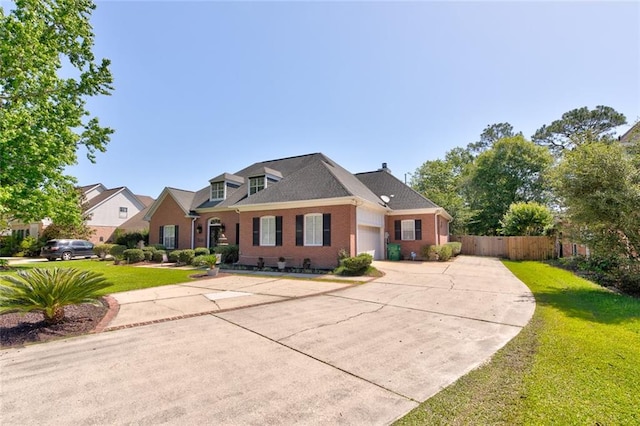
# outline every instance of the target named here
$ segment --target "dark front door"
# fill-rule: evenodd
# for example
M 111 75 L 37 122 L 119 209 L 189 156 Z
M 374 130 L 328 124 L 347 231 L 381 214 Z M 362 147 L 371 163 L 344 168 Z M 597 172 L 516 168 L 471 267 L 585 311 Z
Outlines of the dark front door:
M 209 248 L 211 248 L 217 246 L 221 231 L 221 226 L 216 224 L 209 226 Z

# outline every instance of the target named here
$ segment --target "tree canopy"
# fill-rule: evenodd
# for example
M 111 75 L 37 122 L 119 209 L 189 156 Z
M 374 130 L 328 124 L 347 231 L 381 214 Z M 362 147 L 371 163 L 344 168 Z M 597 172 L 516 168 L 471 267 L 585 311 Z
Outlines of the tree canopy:
M 596 106 L 592 111 L 586 107 L 578 108 L 564 113 L 561 119 L 553 121 L 550 125 L 544 125 L 536 131 L 532 138 L 533 142 L 539 145 L 548 147 L 556 156 L 564 150 L 572 149 L 585 142 L 608 141 L 613 141 L 613 131 L 616 127 L 626 124 L 626 117 L 609 106 Z
M 466 225 L 469 220 L 471 213 L 462 194 L 462 188 L 467 166 L 473 161 L 473 155 L 468 151 L 461 148 L 455 148 L 447 153 L 444 160 L 439 159 L 425 162 L 413 175 L 411 184 L 413 188 L 424 195 L 438 205 L 444 208 L 454 218 L 450 224 L 450 232 L 454 234 L 464 234 L 467 230 Z
M 500 228 L 500 221 L 512 203 L 521 201 L 525 202 L 530 201 L 544 202 L 547 196 L 545 180 L 545 175 L 553 161 L 551 154 L 545 148 L 538 146 L 537 146 L 520 135 L 508 138 L 504 138 L 495 143 L 492 148 L 479 155 L 471 167 L 465 187 L 466 197 L 472 210 L 476 212 L 469 226 L 471 232 L 477 235 L 498 235 Z
M 92 117 L 86 106 L 87 98 L 100 95 L 109 95 L 113 89 L 108 59 L 96 60 L 92 52 L 94 37 L 89 19 L 95 6 L 90 0 L 16 0 L 14 9 L 7 15 L 0 6 L 0 223 L 15 219 L 28 222 L 48 217 L 59 223 L 77 223 L 81 221 L 80 198 L 74 188 L 76 180 L 65 173 L 65 167 L 77 163 L 77 149 L 85 146 L 89 160 L 94 161 L 96 151 L 104 152 L 112 130 L 101 126 L 97 117 Z
M 566 154 L 554 173 L 555 189 L 563 201 L 572 228 L 582 230 L 581 240 L 597 252 L 601 254 L 621 256 L 625 258 L 638 258 L 640 251 L 640 177 L 640 171 L 636 165 L 639 160 L 638 155 L 626 150 L 619 144 L 608 144 L 601 142 L 585 144 Z

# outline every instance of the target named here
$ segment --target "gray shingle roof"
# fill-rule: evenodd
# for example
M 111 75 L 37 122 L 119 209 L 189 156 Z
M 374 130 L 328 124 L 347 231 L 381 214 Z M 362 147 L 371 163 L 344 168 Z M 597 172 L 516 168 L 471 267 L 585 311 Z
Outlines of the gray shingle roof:
M 322 154 L 317 153 L 305 156 L 289 158 L 262 163 L 258 166 L 254 165 L 237 174 L 248 173 L 252 174 L 265 168 L 279 171 L 283 176 L 281 180 L 275 184 L 268 185 L 265 189 L 249 197 L 245 197 L 235 204 L 239 206 L 293 201 L 314 200 L 356 196 L 380 205 L 380 200 L 363 184 L 353 175 Z
M 314 153 L 305 155 L 255 163 L 233 174 L 224 173 L 210 180 L 212 182 L 226 180 L 230 176 L 244 178 L 244 183 L 237 188 L 227 187 L 227 196 L 226 200 L 209 201 L 210 188 L 207 186 L 196 192 L 168 188 L 185 211 L 197 211 L 203 209 L 254 205 L 347 197 L 357 197 L 383 207 L 382 195 L 393 196 L 387 206 L 394 210 L 436 208 L 436 204 L 412 189 L 386 171 L 381 171 L 353 174 L 343 168 L 321 153 Z M 269 182 L 266 188 L 248 197 L 248 178 L 266 174 L 283 176 L 277 183 Z
M 391 209 L 396 210 L 434 208 L 439 207 L 429 199 L 420 194 L 386 171 L 379 170 L 379 171 L 360 173 L 354 175 L 376 194 L 389 196 L 391 199 L 388 205 Z

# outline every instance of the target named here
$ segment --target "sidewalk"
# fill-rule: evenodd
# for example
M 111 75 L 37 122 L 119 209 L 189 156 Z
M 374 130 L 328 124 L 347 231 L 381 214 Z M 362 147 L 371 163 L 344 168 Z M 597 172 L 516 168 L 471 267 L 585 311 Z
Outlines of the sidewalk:
M 327 293 L 354 285 L 353 281 L 331 275 L 291 274 L 276 272 L 225 271 L 217 277 L 203 279 L 179 284 L 111 294 L 119 306 L 119 311 L 113 320 L 106 326 L 105 330 L 111 330 L 208 314 L 244 307 L 260 305 L 292 299 Z

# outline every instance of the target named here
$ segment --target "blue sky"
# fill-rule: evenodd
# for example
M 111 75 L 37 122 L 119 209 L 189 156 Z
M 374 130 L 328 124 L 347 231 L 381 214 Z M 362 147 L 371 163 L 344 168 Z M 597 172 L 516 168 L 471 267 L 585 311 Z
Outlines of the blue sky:
M 316 152 L 324 153 L 352 172 L 376 170 L 385 161 L 400 180 L 426 161 L 443 157 L 447 150 L 475 141 L 488 124 L 507 121 L 527 137 L 574 107 L 608 105 L 625 114 L 630 125 L 640 118 L 640 2 L 256 2 L 98 1 L 92 20 L 96 37 L 95 56 L 111 58 L 115 83 L 114 95 L 89 101 L 91 112 L 116 131 L 105 153 L 97 154 L 97 164 L 90 164 L 80 151 L 78 165 L 67 169 L 83 185 L 100 182 L 110 187 L 127 186 L 136 193 L 157 197 L 165 186 L 197 190 L 207 185 L 209 179 L 223 172 L 234 172 L 254 162 Z

